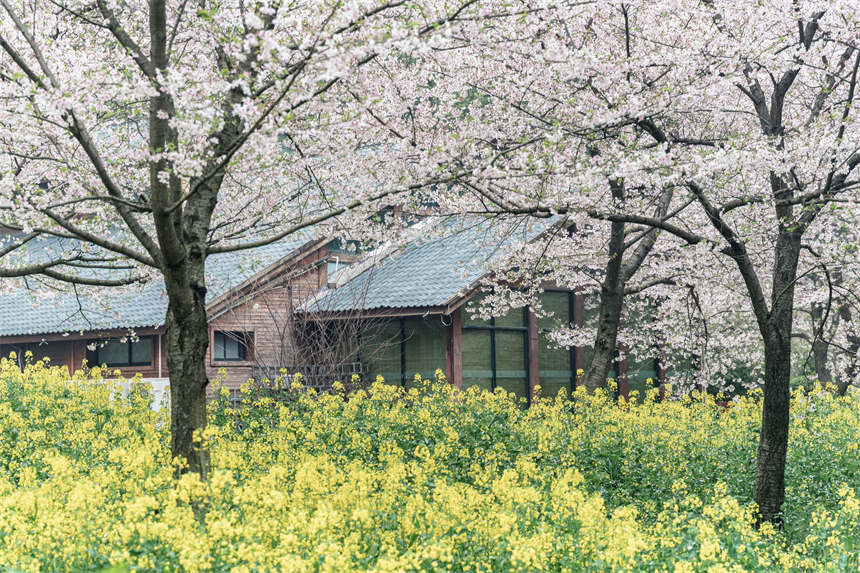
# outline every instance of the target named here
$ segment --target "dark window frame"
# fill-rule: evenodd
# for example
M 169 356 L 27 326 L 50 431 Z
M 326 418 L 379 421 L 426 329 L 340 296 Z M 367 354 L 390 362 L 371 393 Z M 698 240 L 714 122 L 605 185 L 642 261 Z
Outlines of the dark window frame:
M 251 332 L 220 330 L 214 330 L 212 341 L 212 362 L 247 362 L 252 338 Z M 238 342 L 239 358 L 226 357 L 226 336 L 234 339 Z M 221 345 L 224 350 L 224 357 L 218 357 L 215 352 L 216 344 L 216 339 L 219 335 L 224 338 Z
M 114 338 L 97 341 L 97 347 L 95 351 L 96 355 L 96 363 L 100 365 L 103 364 L 108 367 L 129 367 L 152 366 L 154 361 L 152 349 L 156 337 L 152 336 L 142 336 L 134 340 L 128 339 L 124 344 L 120 339 Z M 121 363 L 111 363 L 101 360 L 100 354 L 102 349 L 108 343 L 112 341 L 127 345 L 127 362 Z M 144 362 L 134 362 L 132 358 L 132 349 L 133 345 L 144 340 L 150 340 L 150 353 L 148 361 Z

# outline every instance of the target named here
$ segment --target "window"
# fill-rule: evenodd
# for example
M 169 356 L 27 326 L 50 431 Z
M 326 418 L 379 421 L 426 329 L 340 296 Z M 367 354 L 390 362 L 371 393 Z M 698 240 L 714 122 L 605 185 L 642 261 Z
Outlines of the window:
M 10 360 L 10 354 L 14 352 L 16 356 L 14 361 L 18 366 L 19 368 L 23 368 L 24 360 L 25 347 L 16 345 L 0 344 L 0 359 L 5 359 Z
M 371 334 L 362 348 L 368 368 L 369 379 L 373 380 L 378 374 L 391 384 L 397 383 L 409 387 L 417 373 L 425 379 L 433 379 L 436 370 L 446 368 L 446 343 L 444 326 L 438 315 L 432 315 L 425 318 L 401 318 L 376 326 L 376 331 Z
M 97 343 L 96 354 L 96 364 L 104 364 L 108 366 L 143 366 L 152 364 L 152 351 L 153 341 L 152 337 L 142 337 L 136 340 L 126 339 L 111 339 L 103 343 Z
M 216 361 L 245 361 L 247 358 L 247 350 L 249 338 L 248 334 L 243 332 L 215 331 L 213 339 L 213 359 Z
M 571 327 L 574 323 L 574 296 L 573 292 L 547 291 L 540 295 L 541 305 L 544 311 L 553 315 L 540 318 L 539 332 L 540 382 L 542 396 L 555 397 L 563 387 L 570 393 L 574 391 L 576 379 L 576 347 L 559 347 L 548 335 L 554 329 Z
M 390 384 L 401 383 L 402 379 L 405 374 L 402 368 L 401 341 L 401 332 L 399 321 L 394 320 L 370 326 L 371 332 L 364 334 L 367 336 L 360 345 L 360 351 L 368 368 L 369 379 L 374 380 L 377 376 L 381 376 Z
M 488 320 L 470 317 L 468 311 L 464 316 L 462 333 L 463 387 L 476 386 L 492 391 L 498 386 L 523 397 L 528 396 L 527 309 L 512 309 L 504 316 L 493 317 Z
M 423 379 L 434 379 L 436 369 L 446 369 L 446 345 L 445 333 L 443 324 L 437 315 L 425 318 L 408 318 L 403 320 L 403 333 L 404 337 L 403 354 L 405 361 L 403 365 L 403 372 L 405 376 L 404 384 L 409 385 L 414 379 L 415 374 L 421 374 Z

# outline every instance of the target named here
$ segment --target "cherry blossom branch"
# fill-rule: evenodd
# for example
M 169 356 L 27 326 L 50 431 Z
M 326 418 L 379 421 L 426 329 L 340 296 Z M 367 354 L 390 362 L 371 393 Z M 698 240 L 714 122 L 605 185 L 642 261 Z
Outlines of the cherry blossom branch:
M 101 236 L 88 231 L 74 224 L 66 218 L 55 213 L 50 209 L 42 209 L 41 211 L 57 224 L 64 229 L 71 235 L 75 237 L 94 244 L 108 250 L 137 261 L 147 266 L 154 267 L 158 266 L 154 260 L 141 253 Z
M 53 209 L 86 202 L 101 201 L 111 203 L 118 203 L 126 206 L 133 210 L 141 212 L 151 212 L 152 208 L 148 205 L 144 203 L 138 203 L 124 199 L 118 198 L 112 196 L 98 195 L 91 195 L 89 196 L 53 203 L 46 208 Z
M 295 224 L 267 238 L 235 245 L 213 246 L 207 251 L 211 254 L 236 251 L 264 246 L 280 240 L 299 231 L 329 220 L 365 205 L 374 203 L 388 196 L 406 193 L 432 185 L 450 183 L 458 181 L 459 175 L 454 175 L 449 177 L 413 184 L 401 189 L 385 191 L 371 196 L 366 199 L 356 199 L 340 207 L 310 218 L 300 223 Z
M 860 152 L 856 152 L 847 159 L 847 170 L 836 175 L 836 160 L 835 153 L 831 160 L 832 168 L 828 174 L 827 181 L 821 193 L 821 202 L 813 205 L 800 215 L 799 224 L 803 230 L 812 222 L 829 199 L 838 194 L 853 170 L 860 162 Z M 848 117 L 853 106 L 858 77 L 858 69 L 860 69 L 860 50 L 858 50 L 854 63 L 846 102 L 843 111 L 837 135 L 836 141 L 841 142 L 844 136 Z
M 72 109 L 66 109 L 63 114 L 68 122 L 66 128 L 81 145 L 106 189 L 108 194 L 118 199 L 123 199 L 122 193 L 111 177 L 87 129 L 78 119 Z M 18 31 L 22 35 L 32 51 L 40 67 L 54 89 L 60 90 L 59 83 L 51 71 L 35 39 L 6 0 L 0 0 L 0 3 L 8 13 Z M 129 210 L 120 204 L 116 204 L 116 209 L 130 230 L 155 260 L 161 256 L 156 244 Z M 51 91 L 44 82 L 8 42 L 0 35 L 0 46 L 36 86 L 45 91 Z
M 661 285 L 676 286 L 677 282 L 674 277 L 665 277 L 661 278 L 655 278 L 632 287 L 625 286 L 624 294 L 629 295 L 638 294 L 652 287 Z
M 97 0 L 97 4 L 100 12 L 107 22 L 107 27 L 114 37 L 132 58 L 147 78 L 151 81 L 156 81 L 156 71 L 150 59 L 146 57 L 140 47 L 130 36 L 118 21 L 114 12 L 103 0 Z
M 245 142 L 257 131 L 280 104 L 289 92 L 293 84 L 305 68 L 311 57 L 315 54 L 315 50 L 310 50 L 302 61 L 293 66 L 288 75 L 290 79 L 285 87 L 263 111 L 249 128 L 243 131 L 241 135 L 220 155 L 221 159 L 202 176 L 194 181 L 190 189 L 167 208 L 167 213 L 171 213 L 180 207 L 200 189 L 203 185 L 222 171 Z M 327 81 L 308 96 L 299 100 L 284 110 L 284 115 L 289 115 L 328 91 L 342 80 L 341 75 Z M 459 15 L 470 6 L 474 4 L 479 0 L 468 0 L 462 4 L 451 14 L 435 21 L 425 26 L 416 34 L 420 37 L 425 35 L 448 22 L 456 20 Z M 361 67 L 377 58 L 379 51 L 374 51 L 356 62 L 355 67 Z M 383 5 L 380 10 L 372 10 L 371 13 L 377 13 L 403 3 L 399 1 Z M 367 13 L 358 18 L 368 18 Z
M 19 238 L 14 242 L 0 249 L 0 258 L 1 258 L 14 251 L 22 247 L 27 243 L 35 238 L 39 236 L 39 234 L 35 232 L 31 232 L 24 236 Z
M 754 312 L 762 335 L 766 340 L 770 337 L 772 330 L 769 324 L 770 309 L 767 303 L 760 280 L 747 250 L 744 242 L 731 227 L 726 223 L 721 214 L 710 202 L 699 185 L 693 182 L 688 182 L 687 185 L 699 201 L 712 225 L 725 239 L 729 245 L 727 253 L 736 263 L 749 293 Z
M 70 284 L 79 285 L 103 287 L 119 287 L 146 282 L 144 278 L 140 276 L 133 276 L 126 278 L 117 279 L 97 278 L 70 274 L 54 270 L 50 268 L 46 268 L 37 273 L 59 281 Z
M 653 247 L 658 237 L 658 232 L 657 228 L 651 228 L 639 243 L 631 256 L 622 264 L 621 271 L 622 285 L 630 280 L 641 266 Z M 659 203 L 655 211 L 654 218 L 665 220 L 667 212 L 674 194 L 674 190 L 672 186 L 665 188 L 661 195 Z M 624 252 L 624 245 L 622 245 L 622 252 Z
M 105 259 L 93 259 L 80 256 L 68 258 L 62 258 L 11 268 L 0 267 L 0 278 L 18 278 L 35 275 L 42 275 L 66 283 L 82 285 L 110 287 L 118 287 L 143 282 L 145 278 L 137 275 L 118 279 L 90 277 L 72 274 L 56 269 L 65 266 L 83 268 L 103 268 L 96 263 Z M 87 261 L 92 262 L 92 267 L 88 266 Z

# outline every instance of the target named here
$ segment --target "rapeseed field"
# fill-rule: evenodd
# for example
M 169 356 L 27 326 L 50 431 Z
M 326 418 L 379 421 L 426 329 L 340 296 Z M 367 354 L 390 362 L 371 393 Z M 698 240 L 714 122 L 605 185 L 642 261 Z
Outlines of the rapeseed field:
M 407 390 L 377 381 L 364 390 L 318 394 L 302 387 L 300 377 L 248 389 L 238 405 L 216 388 L 208 429 L 200 438 L 212 452 L 212 472 L 205 483 L 191 474 L 175 480 L 165 411 L 153 411 L 146 388 L 136 386 L 126 395 L 98 369 L 71 377 L 66 370 L 36 361 L 22 371 L 8 359 L 0 364 L 0 571 L 387 571 L 666 571 L 859 571 L 860 565 L 860 402 L 856 395 L 838 398 L 826 389 L 794 394 L 784 529 L 754 528 L 752 498 L 760 403 L 755 393 L 723 405 L 702 394 L 658 403 L 655 391 L 620 402 L 606 393 L 540 398 L 529 408 L 510 394 L 454 390 L 440 374 Z

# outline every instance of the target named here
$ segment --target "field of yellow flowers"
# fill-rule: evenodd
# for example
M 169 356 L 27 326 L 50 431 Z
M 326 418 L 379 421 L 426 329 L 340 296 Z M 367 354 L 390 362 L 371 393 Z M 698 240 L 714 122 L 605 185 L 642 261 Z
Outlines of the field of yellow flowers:
M 785 531 L 752 528 L 752 492 L 759 409 L 755 395 L 724 408 L 704 397 L 657 403 L 652 395 L 619 404 L 604 395 L 546 398 L 527 409 L 503 393 L 456 392 L 441 379 L 407 391 L 380 383 L 349 394 L 317 395 L 294 382 L 277 403 L 262 393 L 248 393 L 240 407 L 232 408 L 225 396 L 213 403 L 206 438 L 212 450 L 213 470 L 207 483 L 189 475 L 175 481 L 164 414 L 152 411 L 146 391 L 133 391 L 125 397 L 95 371 L 70 381 L 66 371 L 36 362 L 21 372 L 9 360 L 0 363 L 0 570 L 23 571 L 543 571 L 858 571 L 860 561 L 860 399 L 836 398 L 826 391 L 794 397 Z

